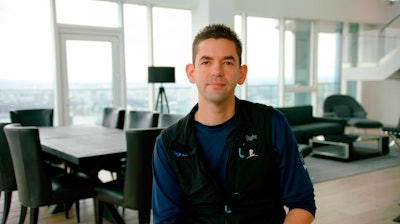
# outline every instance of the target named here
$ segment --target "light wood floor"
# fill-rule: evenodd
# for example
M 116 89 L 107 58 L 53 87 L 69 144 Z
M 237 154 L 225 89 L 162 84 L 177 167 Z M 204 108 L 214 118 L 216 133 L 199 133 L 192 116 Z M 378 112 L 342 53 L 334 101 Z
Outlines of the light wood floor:
M 396 224 L 391 220 L 400 215 L 400 166 L 397 166 L 372 172 L 315 184 L 316 203 L 318 208 L 316 218 L 314 223 L 321 224 Z M 69 219 L 65 219 L 64 213 L 60 213 L 51 215 L 47 207 L 41 207 L 39 215 L 39 223 L 56 223 L 65 224 L 76 223 L 74 208 L 70 211 L 70 215 Z M 93 204 L 91 199 L 80 202 L 81 208 L 81 223 L 85 224 L 94 223 Z M 13 224 L 18 222 L 19 210 L 20 212 L 17 192 L 14 191 L 11 211 L 7 223 Z M 125 215 L 126 223 L 137 224 L 137 215 L 136 211 L 126 210 Z M 1 199 L 0 208 L 0 216 L 2 216 L 3 206 L 3 202 Z M 29 223 L 29 213 L 24 223 Z

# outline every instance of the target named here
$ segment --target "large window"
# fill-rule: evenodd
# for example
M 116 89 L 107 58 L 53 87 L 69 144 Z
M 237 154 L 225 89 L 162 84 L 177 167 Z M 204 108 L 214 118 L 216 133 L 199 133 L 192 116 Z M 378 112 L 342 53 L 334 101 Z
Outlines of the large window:
M 185 65 L 191 62 L 192 23 L 190 10 L 164 8 L 145 5 L 138 5 L 116 1 L 76 0 L 31 1 L 25 0 L 14 1 L 5 0 L 1 2 L 0 25 L 0 121 L 9 121 L 9 110 L 14 109 L 41 107 L 49 107 L 59 111 L 56 115 L 62 118 L 60 124 L 66 124 L 72 111 L 64 110 L 72 95 L 65 86 L 75 81 L 87 80 L 100 81 L 99 74 L 94 63 L 90 68 L 71 68 L 74 59 L 87 54 L 79 53 L 85 47 L 75 47 L 76 52 L 72 52 L 73 44 L 91 43 L 109 60 L 102 71 L 109 71 L 106 87 L 97 89 L 103 93 L 88 94 L 84 97 L 101 97 L 101 102 L 95 105 L 85 105 L 97 113 L 100 107 L 107 105 L 121 106 L 131 109 L 145 110 L 154 108 L 159 84 L 147 84 L 147 66 L 175 66 L 175 83 L 164 83 L 171 113 L 187 113 L 196 101 L 195 89 L 186 78 Z M 243 58 L 249 69 L 245 86 L 236 90 L 237 95 L 250 100 L 274 106 L 285 106 L 311 104 L 321 106 L 323 100 L 326 96 L 339 91 L 341 56 L 341 25 L 333 22 L 317 24 L 313 21 L 290 19 L 277 19 L 248 16 L 235 16 L 235 29 L 244 41 Z M 66 48 L 65 58 L 72 57 L 69 65 L 55 63 L 64 60 L 54 49 L 60 50 L 60 43 L 64 39 Z M 57 10 L 57 35 L 55 40 L 52 26 L 51 3 L 55 3 Z M 89 49 L 87 59 L 100 55 Z M 123 18 L 120 13 L 120 8 L 118 4 L 123 4 Z M 82 97 L 76 92 L 74 96 L 78 99 Z M 66 69 L 77 74 L 67 74 Z M 84 60 L 77 60 L 77 65 Z M 82 107 L 76 107 L 83 112 Z
M 109 27 L 118 27 L 118 7 L 117 3 L 113 2 L 90 0 L 56 0 L 57 22 L 63 24 L 84 25 L 88 26 Z
M 57 81 L 58 79 L 57 91 L 59 103 L 58 110 L 60 125 L 77 124 L 100 124 L 104 107 L 117 106 L 125 106 L 123 100 L 125 91 L 120 91 L 125 87 L 124 82 L 122 50 L 123 46 L 122 41 L 122 29 L 119 22 L 118 5 L 116 2 L 111 2 L 88 0 L 55 0 L 57 31 L 56 36 L 58 37 L 57 46 L 57 55 L 60 60 L 57 67 Z
M 175 83 L 166 83 L 162 85 L 165 89 L 169 107 L 171 113 L 187 113 L 192 106 L 191 86 L 186 77 L 185 68 L 186 64 L 191 62 L 191 16 L 190 11 L 184 10 L 161 8 L 156 7 L 152 8 L 152 25 L 147 22 L 148 14 L 148 8 L 144 6 L 126 4 L 124 8 L 126 59 L 127 99 L 128 109 L 141 109 L 145 110 L 154 108 L 149 108 L 149 93 L 148 74 L 147 67 L 153 63 L 153 66 L 160 66 L 175 67 Z M 157 97 L 157 91 L 161 84 L 157 83 L 154 86 L 154 96 Z M 149 24 L 153 28 L 152 32 L 149 32 Z M 149 33 L 153 34 L 152 41 L 148 35 Z
M 112 41 L 74 40 L 65 40 L 63 47 L 66 49 L 65 59 L 67 68 L 64 75 L 68 77 L 68 93 L 66 96 L 69 102 L 69 107 L 65 107 L 63 111 L 69 111 L 69 120 L 65 123 L 72 124 L 101 124 L 103 108 L 113 106 L 113 96 L 112 92 L 113 74 L 113 45 Z
M 138 5 L 126 4 L 124 6 L 125 53 L 125 59 L 127 94 L 127 109 L 143 110 L 147 110 L 149 107 L 147 76 L 147 68 L 149 64 L 149 43 L 148 28 L 149 30 L 147 19 L 147 7 Z
M 0 82 L 0 122 L 9 122 L 9 110 L 17 109 L 36 108 L 54 108 L 54 94 L 53 81 L 54 67 L 53 42 L 50 23 L 49 22 L 49 5 L 48 1 L 37 1 L 21 0 L 23 1 L 2 0 L 0 4 Z
M 317 113 L 321 110 L 322 102 L 328 95 L 339 92 L 341 43 L 341 24 L 332 22 L 322 22 L 315 28 L 315 22 L 302 20 L 284 19 L 280 20 L 268 18 L 235 16 L 235 30 L 240 34 L 244 44 L 245 63 L 249 65 L 249 70 L 246 83 L 246 92 L 245 97 L 250 100 L 274 106 L 290 106 L 311 104 L 316 105 Z M 245 34 L 241 33 L 241 30 L 246 30 Z M 245 24 L 241 21 L 245 19 Z M 318 41 L 314 41 L 316 36 Z
M 317 110 L 317 114 L 322 114 L 322 108 L 324 100 L 330 95 L 340 92 L 340 74 L 341 66 L 340 62 L 341 48 L 341 44 L 340 44 L 342 37 L 341 33 L 342 29 L 342 25 L 340 23 L 326 22 L 319 22 L 318 43 L 318 60 L 317 67 L 318 87 Z
M 249 67 L 247 78 L 247 97 L 249 100 L 274 106 L 278 106 L 278 88 L 279 66 L 279 28 L 278 30 L 279 21 L 275 19 L 252 17 L 247 17 L 247 63 Z
M 159 8 L 153 8 L 153 22 L 154 59 L 154 66 L 171 66 L 175 67 L 175 84 L 167 83 L 163 85 L 166 91 L 170 110 L 171 113 L 188 113 L 193 105 L 193 98 L 191 85 L 186 77 L 185 67 L 187 63 L 191 63 L 191 16 L 190 11 L 186 10 Z M 155 85 L 155 90 L 158 91 L 159 84 Z
M 293 20 L 285 20 L 285 34 L 284 32 L 285 48 L 284 52 L 285 54 L 284 66 L 285 90 L 284 106 L 290 106 L 311 104 L 311 96 L 309 87 L 313 85 L 311 61 L 314 59 L 311 57 L 312 47 L 312 41 L 311 34 L 312 36 L 311 21 Z

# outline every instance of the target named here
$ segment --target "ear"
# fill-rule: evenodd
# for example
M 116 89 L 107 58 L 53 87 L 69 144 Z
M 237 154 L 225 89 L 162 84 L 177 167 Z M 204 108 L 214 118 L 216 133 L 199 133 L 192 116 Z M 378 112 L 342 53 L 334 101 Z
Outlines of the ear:
M 195 83 L 195 79 L 194 75 L 195 69 L 193 64 L 187 64 L 185 70 L 186 68 L 186 73 L 189 81 L 191 81 L 189 82 L 193 84 Z
M 238 82 L 239 85 L 242 85 L 244 83 L 247 76 L 247 73 L 248 69 L 247 65 L 241 65 L 240 70 L 240 74 Z

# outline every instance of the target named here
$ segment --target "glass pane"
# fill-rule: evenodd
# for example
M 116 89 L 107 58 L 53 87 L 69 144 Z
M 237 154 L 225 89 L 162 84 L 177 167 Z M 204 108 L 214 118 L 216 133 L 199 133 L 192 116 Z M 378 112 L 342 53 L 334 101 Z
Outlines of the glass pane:
M 63 24 L 86 25 L 91 26 L 114 27 L 118 27 L 118 6 L 116 2 L 112 2 L 91 0 L 56 0 L 57 22 Z
M 284 106 L 286 107 L 304 105 L 311 105 L 311 93 L 309 92 L 288 92 L 286 93 L 285 94 L 285 99 Z
M 234 21 L 234 29 L 236 33 L 237 33 L 239 37 L 242 41 L 242 44 L 245 44 L 243 43 L 242 30 L 242 26 L 241 22 L 242 20 L 242 16 L 236 15 L 235 14 Z M 242 90 L 241 89 L 243 85 L 237 85 L 237 86 L 235 90 L 235 95 L 239 97 L 240 98 L 244 98 L 241 93 Z M 242 64 L 248 64 L 244 61 L 242 61 Z M 246 49 L 243 49 L 243 53 L 241 54 L 244 54 Z M 242 60 L 244 60 L 243 55 L 242 56 Z
M 148 95 L 147 72 L 149 54 L 148 49 L 148 27 L 146 22 L 147 20 L 147 8 L 144 6 L 125 4 L 124 7 L 125 49 L 125 59 L 127 90 L 127 109 L 129 110 L 133 109 L 138 110 L 146 110 L 149 108 L 148 103 L 149 102 Z
M 247 93 L 248 99 L 257 102 L 275 106 L 278 104 L 278 87 L 279 65 L 279 30 L 277 29 L 279 21 L 275 19 L 260 18 L 254 17 L 248 17 L 247 22 L 247 55 L 249 70 L 248 68 L 247 83 Z
M 112 106 L 112 46 L 110 42 L 70 40 L 69 40 L 66 42 L 67 52 L 67 64 L 70 106 L 70 115 L 72 124 L 100 124 L 102 116 L 103 108 L 107 106 Z
M 192 94 L 192 86 L 187 79 L 185 68 L 187 63 L 191 63 L 191 47 L 192 41 L 191 14 L 189 10 L 184 10 L 161 8 L 153 8 L 154 48 L 154 66 L 170 66 L 175 67 L 175 84 L 167 83 L 163 85 L 165 89 L 168 100 L 170 112 L 173 113 L 188 113 L 193 105 Z M 154 90 L 158 91 L 159 86 L 157 83 Z M 156 92 L 154 96 L 158 96 Z
M 54 108 L 54 94 L 53 79 L 55 66 L 52 45 L 52 31 L 49 21 L 50 16 L 49 7 L 49 1 L 23 1 L 23 7 L 21 7 L 21 1 L 2 0 L 0 4 L 0 106 L 0 122 L 10 122 L 9 111 L 15 109 L 40 108 Z
M 324 100 L 330 95 L 334 94 L 339 92 L 340 83 L 339 82 L 339 76 L 341 67 L 339 62 L 340 58 L 340 51 L 338 50 L 340 47 L 341 31 L 337 32 L 336 23 L 320 23 L 320 28 L 321 32 L 318 33 L 318 62 L 317 66 L 318 84 L 317 114 L 323 114 L 322 108 Z
M 347 82 L 347 87 L 346 91 L 347 95 L 353 96 L 355 99 L 357 95 L 357 81 L 355 80 L 350 80 L 348 81 Z
M 285 86 L 307 86 L 311 85 L 310 73 L 311 47 L 311 22 L 307 21 L 293 20 L 285 20 Z

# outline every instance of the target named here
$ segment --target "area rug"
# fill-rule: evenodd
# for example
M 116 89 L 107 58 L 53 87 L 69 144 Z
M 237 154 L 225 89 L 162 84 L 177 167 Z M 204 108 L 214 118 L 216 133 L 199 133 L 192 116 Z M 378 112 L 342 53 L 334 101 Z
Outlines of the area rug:
M 400 148 L 395 146 L 391 148 L 389 153 L 385 155 L 364 159 L 348 162 L 339 161 L 323 158 L 314 157 L 310 155 L 305 158 L 305 163 L 308 169 L 311 178 L 313 183 L 317 183 L 330 180 L 373 171 L 394 166 L 400 165 Z

